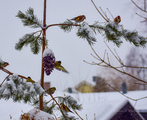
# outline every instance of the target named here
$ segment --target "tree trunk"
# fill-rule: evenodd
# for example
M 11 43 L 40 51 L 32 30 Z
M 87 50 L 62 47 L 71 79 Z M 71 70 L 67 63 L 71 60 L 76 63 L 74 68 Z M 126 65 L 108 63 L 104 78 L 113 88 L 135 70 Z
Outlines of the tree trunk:
M 46 37 L 46 0 L 44 0 L 44 8 L 43 21 L 43 33 L 42 46 L 42 61 L 41 74 L 41 80 L 40 85 L 41 83 L 42 88 L 44 88 L 44 74 L 43 61 L 43 53 L 45 49 Z M 39 98 L 39 109 L 42 110 L 43 110 L 43 96 L 42 94 Z

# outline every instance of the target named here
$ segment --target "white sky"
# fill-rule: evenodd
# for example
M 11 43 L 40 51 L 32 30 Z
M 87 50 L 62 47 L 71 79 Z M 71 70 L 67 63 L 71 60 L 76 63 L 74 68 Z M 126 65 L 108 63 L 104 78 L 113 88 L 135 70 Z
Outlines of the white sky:
M 22 51 L 16 51 L 14 47 L 20 38 L 27 33 L 33 32 L 37 30 L 26 27 L 23 26 L 20 19 L 16 18 L 15 16 L 20 9 L 23 13 L 30 7 L 34 8 L 35 13 L 42 21 L 43 13 L 43 1 L 39 0 L 27 0 L 23 1 L 17 0 L 10 1 L 4 0 L 0 0 L 0 37 L 1 35 L 0 44 L 0 57 L 5 61 L 9 62 L 11 64 L 6 68 L 14 73 L 20 74 L 26 76 L 26 77 L 31 76 L 32 80 L 39 81 L 41 74 L 41 51 L 38 55 L 34 55 L 30 50 L 30 47 L 24 47 Z M 71 74 L 66 74 L 56 70 L 53 71 L 50 76 L 45 76 L 45 81 L 50 81 L 52 86 L 54 86 L 60 91 L 67 87 L 72 87 L 76 85 L 81 81 L 86 80 L 92 82 L 92 76 L 99 74 L 100 69 L 96 66 L 92 66 L 83 62 L 84 59 L 89 62 L 96 61 L 90 54 L 93 53 L 90 47 L 86 41 L 77 37 L 75 32 L 77 28 L 75 28 L 69 33 L 65 33 L 58 27 L 52 27 L 47 30 L 47 38 L 49 41 L 49 47 L 54 53 L 56 60 L 61 60 L 63 65 Z M 96 10 L 90 0 L 58 0 L 50 1 L 52 0 L 47 0 L 47 25 L 51 24 L 64 22 L 67 19 L 73 18 L 73 17 L 84 14 L 87 17 L 86 22 L 92 24 L 96 21 L 105 22 Z M 106 8 L 109 8 L 114 17 L 120 15 L 123 21 L 119 24 L 123 24 L 124 28 L 131 30 L 139 30 L 139 17 L 135 15 L 134 7 L 132 3 L 127 0 L 95 0 L 97 7 L 101 6 L 102 9 L 107 12 L 108 16 L 112 21 L 112 19 Z M 122 59 L 125 60 L 125 56 L 129 51 L 131 44 L 124 41 L 124 44 L 117 48 L 111 41 L 106 43 L 113 49 L 115 48 Z M 97 42 L 94 46 L 97 53 L 102 57 L 106 47 L 103 41 L 104 39 L 101 34 L 96 35 Z M 8 75 L 0 71 L 0 82 Z M 112 57 L 112 63 L 115 63 Z

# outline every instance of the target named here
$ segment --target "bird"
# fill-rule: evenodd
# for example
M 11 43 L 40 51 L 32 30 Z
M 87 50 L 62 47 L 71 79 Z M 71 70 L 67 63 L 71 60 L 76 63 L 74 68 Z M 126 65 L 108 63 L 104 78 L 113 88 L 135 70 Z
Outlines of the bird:
M 46 90 L 46 92 L 50 93 L 48 94 L 53 94 L 55 92 L 56 88 L 54 87 L 52 87 Z
M 30 82 L 34 83 L 36 82 L 32 80 L 31 77 L 28 77 L 26 81 L 26 82 Z
M 61 109 L 65 111 L 66 112 L 72 112 L 73 113 L 67 106 L 62 103 L 60 103 L 60 105 Z
M 55 69 L 56 69 L 63 72 L 68 73 L 70 73 L 61 65 L 61 61 L 56 61 L 55 64 Z
M 121 21 L 121 17 L 119 16 L 117 16 L 114 20 L 115 23 L 120 23 Z
M 73 20 L 77 23 L 84 21 L 86 18 L 86 16 L 84 15 L 80 15 L 76 17 L 75 17 L 69 20 Z
M 8 62 L 4 62 L 0 64 L 0 68 L 1 66 L 2 68 L 8 66 L 10 64 Z

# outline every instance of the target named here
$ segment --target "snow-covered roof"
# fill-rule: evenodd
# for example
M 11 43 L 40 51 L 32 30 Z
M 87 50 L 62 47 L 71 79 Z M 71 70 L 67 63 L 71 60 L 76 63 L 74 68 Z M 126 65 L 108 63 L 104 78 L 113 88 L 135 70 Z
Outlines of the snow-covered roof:
M 115 92 L 109 92 L 91 93 L 83 93 L 73 94 L 62 92 L 57 91 L 53 94 L 54 98 L 55 96 L 59 96 L 70 95 L 75 98 L 78 102 L 82 104 L 83 108 L 81 111 L 77 111 L 81 117 L 85 120 L 86 118 L 86 113 L 87 115 L 88 120 L 92 120 L 94 119 L 94 115 L 95 113 L 95 118 L 99 120 L 105 120 L 108 118 L 112 117 L 116 112 L 118 110 L 129 100 L 129 101 L 133 107 L 137 110 L 147 110 L 147 99 L 143 99 L 136 101 L 138 102 L 130 100 L 120 94 L 121 93 Z M 33 109 L 33 107 L 27 104 L 21 103 L 14 103 L 11 99 L 7 101 L 3 100 L 0 100 L 0 105 L 2 110 L 0 113 L 1 118 L 2 118 L 5 120 L 10 119 L 10 117 L 11 115 L 13 119 L 18 119 L 23 112 L 25 112 L 25 113 Z M 136 99 L 141 98 L 147 96 L 147 90 L 143 91 L 128 91 L 126 95 L 131 98 Z M 50 98 L 51 97 L 47 97 L 48 101 Z

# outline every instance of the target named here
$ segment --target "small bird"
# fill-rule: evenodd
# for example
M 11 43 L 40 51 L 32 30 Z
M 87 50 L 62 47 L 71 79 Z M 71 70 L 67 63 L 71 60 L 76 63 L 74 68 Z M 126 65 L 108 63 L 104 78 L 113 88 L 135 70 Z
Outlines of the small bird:
M 121 18 L 122 17 L 118 16 L 114 19 L 114 22 L 119 23 L 121 22 Z
M 56 69 L 63 72 L 68 73 L 70 73 L 62 66 L 61 65 L 61 61 L 56 61 L 55 64 L 55 69 Z
M 75 17 L 70 20 L 73 20 L 77 23 L 84 21 L 85 18 L 86 20 L 86 16 L 85 15 L 82 15 Z
M 72 112 L 73 113 L 67 106 L 62 103 L 60 103 L 60 105 L 61 109 L 65 111 L 66 112 Z
M 4 62 L 0 64 L 0 68 L 1 66 L 2 68 L 8 66 L 10 64 L 8 62 Z
M 50 93 L 48 94 L 53 94 L 55 92 L 56 88 L 54 87 L 52 87 L 48 89 L 45 91 Z
M 30 82 L 34 83 L 36 82 L 32 80 L 31 77 L 28 77 L 26 81 L 26 82 Z

